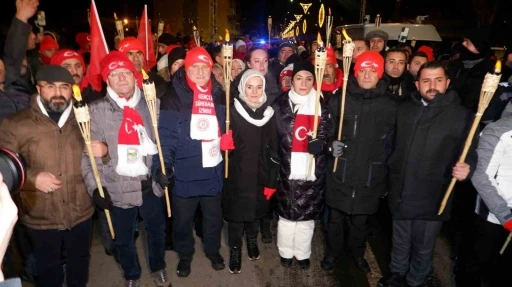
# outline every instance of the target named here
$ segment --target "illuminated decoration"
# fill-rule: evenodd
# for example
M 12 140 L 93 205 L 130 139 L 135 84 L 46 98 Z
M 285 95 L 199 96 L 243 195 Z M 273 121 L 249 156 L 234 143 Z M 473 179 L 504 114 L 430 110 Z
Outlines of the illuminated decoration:
M 322 27 L 324 23 L 325 17 L 325 9 L 323 4 L 322 4 L 319 10 L 318 21 L 319 28 L 323 28 Z
M 296 19 L 297 22 L 299 22 L 303 15 L 294 15 Z
M 297 37 L 300 33 L 299 27 L 297 25 L 295 32 L 295 33 Z
M 302 29 L 303 29 L 303 33 L 306 34 L 307 26 L 306 18 L 305 20 L 304 18 Z
M 327 17 L 326 34 L 326 39 L 327 47 L 331 47 L 331 43 L 330 42 L 332 29 L 333 23 L 333 16 L 331 16 L 331 10 L 329 7 L 329 14 Z
M 312 3 L 300 3 L 300 4 L 302 7 L 304 11 L 304 14 L 306 14 L 308 10 L 312 5 Z

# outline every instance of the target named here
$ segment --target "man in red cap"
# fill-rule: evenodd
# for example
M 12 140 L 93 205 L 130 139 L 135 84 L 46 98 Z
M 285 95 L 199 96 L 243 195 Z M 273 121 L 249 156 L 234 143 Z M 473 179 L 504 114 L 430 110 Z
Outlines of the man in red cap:
M 334 140 L 329 147 L 330 156 L 327 165 L 332 168 L 335 157 L 339 159 L 336 171 L 327 173 L 327 177 L 325 197 L 326 204 L 330 207 L 327 226 L 327 242 L 325 256 L 321 264 L 323 270 L 332 270 L 344 247 L 347 246 L 347 252 L 351 257 L 359 270 L 367 274 L 371 269 L 364 258 L 369 216 L 377 212 L 380 198 L 384 195 L 386 184 L 386 170 L 383 164 L 389 155 L 386 142 L 391 139 L 397 104 L 390 96 L 386 95 L 387 82 L 382 79 L 384 72 L 384 58 L 376 51 L 366 51 L 357 57 L 354 69 L 354 76 L 350 75 L 348 79 L 342 134 L 342 141 Z M 335 96 L 329 102 L 334 122 L 339 125 L 341 97 Z M 344 238 L 349 239 L 345 245 Z M 339 127 L 332 127 L 337 131 Z
M 40 50 L 39 48 L 40 53 L 40 57 L 41 61 L 45 64 L 50 64 L 50 61 L 54 54 L 59 50 L 59 46 L 58 44 L 53 37 L 49 36 L 44 36 L 43 39 L 40 44 Z
M 82 55 L 75 51 L 68 49 L 62 49 L 57 52 L 51 59 L 50 63 L 55 65 L 59 65 L 65 68 L 72 74 L 75 84 L 79 85 L 82 92 L 82 97 L 86 103 L 91 103 L 96 100 L 103 97 L 104 93 L 95 91 L 90 87 L 88 82 L 85 77 L 86 69 L 86 65 L 82 56 Z
M 82 32 L 77 34 L 75 40 L 79 47 L 78 53 L 81 55 L 82 55 L 85 53 L 89 53 L 90 51 L 90 43 L 91 39 L 89 34 L 84 32 Z
M 342 87 L 343 83 L 343 71 L 339 68 L 335 53 L 332 47 L 328 47 L 327 50 L 327 59 L 326 63 L 323 77 L 321 91 L 322 89 L 323 98 L 324 102 L 328 103 L 331 98 L 336 94 L 341 95 L 341 91 L 340 87 Z
M 143 45 L 139 40 L 134 37 L 127 37 L 121 40 L 119 44 L 118 51 L 126 54 L 135 67 L 136 71 L 140 73 L 143 67 L 144 57 L 144 49 Z
M 196 210 L 200 205 L 202 211 L 203 227 L 203 244 L 206 255 L 215 270 L 221 270 L 225 268 L 224 260 L 219 252 L 222 226 L 223 222 L 221 204 L 221 196 L 224 175 L 221 150 L 221 133 L 224 133 L 225 121 L 224 91 L 218 83 L 212 80 L 212 71 L 213 61 L 205 48 L 197 47 L 187 51 L 184 67 L 179 69 L 172 78 L 172 88 L 167 91 L 162 100 L 159 124 L 159 130 L 165 166 L 160 166 L 158 158 L 154 157 L 152 169 L 154 178 L 158 178 L 160 186 L 168 186 L 172 193 L 173 227 L 173 237 L 174 249 L 179 255 L 180 261 L 177 267 L 178 277 L 187 277 L 191 271 L 190 267 L 194 251 L 193 227 Z M 161 173 L 165 167 L 166 174 Z
M 157 153 L 152 126 L 151 116 L 142 91 L 136 85 L 138 74 L 135 67 L 125 54 L 118 51 L 112 51 L 101 62 L 103 79 L 107 85 L 107 96 L 90 104 L 91 126 L 91 133 L 93 153 L 96 158 L 105 197 L 100 196 L 96 182 L 88 156 L 84 156 L 82 162 L 82 173 L 87 189 L 98 209 L 110 211 L 116 237 L 114 243 L 115 250 L 124 274 L 127 286 L 140 286 L 141 269 L 137 253 L 134 236 L 139 215 L 143 219 L 147 233 L 150 274 L 157 287 L 171 286 L 165 268 L 165 224 L 162 198 L 163 190 L 157 183 L 152 180 L 150 170 L 153 156 Z

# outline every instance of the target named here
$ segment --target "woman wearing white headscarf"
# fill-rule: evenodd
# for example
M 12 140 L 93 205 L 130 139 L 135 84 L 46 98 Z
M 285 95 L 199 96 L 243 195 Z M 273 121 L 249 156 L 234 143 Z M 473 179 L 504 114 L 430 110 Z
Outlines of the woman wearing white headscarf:
M 276 151 L 277 141 L 276 123 L 273 110 L 267 103 L 267 97 L 265 93 L 265 77 L 260 71 L 249 69 L 244 72 L 238 87 L 239 94 L 230 110 L 231 116 L 231 130 L 221 139 L 221 149 L 230 150 L 229 161 L 229 177 L 225 180 L 223 195 L 223 208 L 224 216 L 228 224 L 230 255 L 229 269 L 231 273 L 241 273 L 241 254 L 242 238 L 245 232 L 249 260 L 258 260 L 260 256 L 257 243 L 258 225 L 258 220 L 267 214 L 268 208 L 268 201 L 276 189 L 279 166 L 280 166 Z

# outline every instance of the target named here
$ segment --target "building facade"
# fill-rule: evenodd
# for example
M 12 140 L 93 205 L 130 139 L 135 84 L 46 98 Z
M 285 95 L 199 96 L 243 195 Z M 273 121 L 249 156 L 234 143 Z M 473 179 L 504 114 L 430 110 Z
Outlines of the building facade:
M 236 0 L 154 0 L 153 9 L 154 13 L 153 18 L 155 23 L 161 20 L 165 23 L 165 28 L 169 24 L 173 34 L 192 35 L 193 27 L 196 26 L 203 40 L 207 42 L 211 42 L 221 36 L 224 40 L 225 34 L 225 30 L 228 29 L 233 38 L 240 34 L 240 20 L 238 16 L 239 7 Z

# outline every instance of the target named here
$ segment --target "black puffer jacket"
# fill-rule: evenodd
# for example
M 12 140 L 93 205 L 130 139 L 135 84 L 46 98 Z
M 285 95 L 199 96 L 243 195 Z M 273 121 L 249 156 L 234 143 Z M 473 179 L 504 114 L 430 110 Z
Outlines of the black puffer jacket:
M 394 219 L 413 220 L 449 220 L 451 205 L 451 200 L 441 216 L 437 215 L 440 204 L 452 177 L 452 169 L 461 153 L 466 138 L 472 123 L 473 116 L 469 110 L 460 105 L 460 101 L 455 91 L 450 91 L 445 94 L 439 94 L 425 107 L 417 93 L 413 95 L 411 99 L 400 106 L 397 111 L 396 118 L 397 127 L 396 132 L 395 148 L 388 162 L 389 172 L 389 206 Z M 477 158 L 476 150 L 478 136 L 475 136 L 466 160 L 471 168 L 469 179 L 476 166 Z
M 281 180 L 277 188 L 278 211 L 279 215 L 287 220 L 296 221 L 304 221 L 317 219 L 320 216 L 323 209 L 324 199 L 323 195 L 325 183 L 326 161 L 326 154 L 324 153 L 314 158 L 316 163 L 315 170 L 316 181 L 289 180 L 291 159 L 292 136 L 295 122 L 295 115 L 291 109 L 288 92 L 286 92 L 278 97 L 273 106 L 276 113 L 278 149 L 278 153 L 281 160 L 280 176 Z M 328 133 L 332 132 L 332 126 L 330 114 L 328 107 L 322 104 L 321 109 L 322 114 L 318 128 L 317 138 L 322 138 L 327 142 L 331 135 Z
M 326 191 L 326 205 L 349 214 L 372 214 L 378 211 L 379 200 L 386 192 L 386 170 L 384 164 L 391 151 L 391 141 L 394 128 L 395 114 L 398 103 L 386 93 L 387 80 L 380 80 L 375 89 L 365 90 L 359 87 L 355 78 L 351 75 L 348 82 L 342 133 L 342 140 L 347 146 L 343 154 L 339 159 L 336 173 L 332 172 L 334 160 L 333 156 L 329 156 Z M 339 125 L 340 109 L 340 96 L 335 96 L 329 103 L 335 124 Z

